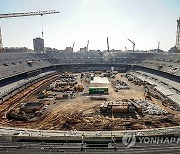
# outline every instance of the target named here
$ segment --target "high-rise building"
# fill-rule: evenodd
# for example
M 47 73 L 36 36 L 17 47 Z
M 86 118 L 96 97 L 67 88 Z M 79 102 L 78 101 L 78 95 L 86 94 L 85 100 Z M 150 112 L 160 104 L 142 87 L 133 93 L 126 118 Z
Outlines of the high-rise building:
M 41 38 L 37 38 L 33 39 L 34 52 L 44 52 L 44 40 Z

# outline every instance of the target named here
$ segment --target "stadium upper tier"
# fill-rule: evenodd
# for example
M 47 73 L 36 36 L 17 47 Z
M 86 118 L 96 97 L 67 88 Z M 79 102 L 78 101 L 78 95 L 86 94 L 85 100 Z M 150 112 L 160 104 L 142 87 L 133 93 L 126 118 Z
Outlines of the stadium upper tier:
M 51 66 L 51 65 L 52 64 L 47 61 L 37 57 L 36 56 L 35 54 L 21 53 L 1 53 L 0 60 L 0 79 L 2 79 L 14 76 L 20 74 L 24 73 L 29 72 L 43 68 L 45 68 Z
M 0 80 L 20 74 L 30 72 L 32 72 L 36 70 L 41 70 L 42 68 L 46 68 L 50 67 L 54 65 L 59 65 L 84 64 L 118 64 L 137 65 L 141 67 L 144 67 L 175 75 L 176 76 L 180 76 L 180 54 L 166 54 L 144 53 L 132 53 L 118 52 L 114 52 L 110 54 L 106 52 L 102 52 L 96 51 L 97 52 L 75 53 L 56 52 L 42 53 L 1 53 L 0 60 Z

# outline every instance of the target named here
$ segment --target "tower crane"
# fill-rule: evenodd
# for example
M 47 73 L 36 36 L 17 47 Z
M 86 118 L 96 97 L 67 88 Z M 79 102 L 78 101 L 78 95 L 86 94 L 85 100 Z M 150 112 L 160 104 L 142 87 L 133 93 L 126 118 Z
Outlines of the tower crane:
M 110 61 L 111 64 L 112 62 L 112 58 L 109 47 L 109 40 L 107 36 L 107 50 L 109 55 Z
M 129 39 L 127 40 L 130 41 L 133 45 L 133 53 L 135 49 L 135 42 Z
M 89 41 L 88 39 L 87 44 L 86 51 L 88 52 Z
M 61 13 L 58 11 L 53 10 L 49 10 L 47 11 L 43 11 L 29 12 L 14 13 L 2 14 L 0 14 L 0 19 L 7 18 L 20 17 L 31 16 L 35 16 L 40 15 L 42 18 L 44 14 L 45 15 L 50 14 Z M 2 38 L 1 31 L 1 26 L 0 29 L 0 52 L 4 51 L 3 50 Z M 42 38 L 43 36 L 43 22 L 42 24 Z
M 160 50 L 160 42 L 158 42 L 158 47 L 157 51 L 159 54 Z
M 74 47 L 75 43 L 74 41 L 72 48 L 72 52 L 74 49 Z
M 125 51 L 127 52 L 127 47 L 125 47 Z
M 109 54 L 110 54 L 109 47 L 109 40 L 107 36 L 107 49 Z

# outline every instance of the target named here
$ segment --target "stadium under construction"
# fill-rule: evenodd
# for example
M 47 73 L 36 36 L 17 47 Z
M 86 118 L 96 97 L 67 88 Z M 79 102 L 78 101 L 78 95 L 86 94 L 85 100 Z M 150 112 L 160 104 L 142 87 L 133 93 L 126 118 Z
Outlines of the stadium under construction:
M 107 51 L 88 51 L 88 45 L 85 52 L 55 52 L 11 53 L 0 53 L 0 142 L 5 143 L 13 144 L 11 150 L 23 148 L 21 152 L 28 151 L 31 144 L 43 143 L 34 149 L 34 151 L 47 152 L 63 152 L 70 147 L 78 152 L 91 147 L 106 147 L 115 151 L 119 148 L 119 152 L 131 152 L 122 150 L 120 144 L 123 140 L 124 135 L 128 133 L 137 137 L 177 137 L 180 133 L 180 53 L 150 52 L 138 52 L 134 50 L 135 44 L 133 41 L 129 40 L 133 45 L 133 51 L 109 51 L 109 45 Z M 177 33 L 176 48 L 179 52 L 179 31 Z M 144 147 L 135 147 L 139 150 L 145 150 Z M 0 149 L 7 149 L 7 145 L 3 145 Z M 53 142 L 57 144 L 48 145 Z M 42 15 L 41 12 L 35 15 Z M 21 141 L 25 146 L 20 145 Z M 149 148 L 155 151 L 154 147 Z

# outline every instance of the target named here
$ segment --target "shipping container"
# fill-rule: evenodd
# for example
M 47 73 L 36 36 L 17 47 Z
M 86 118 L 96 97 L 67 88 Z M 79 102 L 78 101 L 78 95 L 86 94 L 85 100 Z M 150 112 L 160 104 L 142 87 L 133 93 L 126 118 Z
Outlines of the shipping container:
M 89 90 L 89 94 L 108 94 L 108 87 L 90 87 Z

